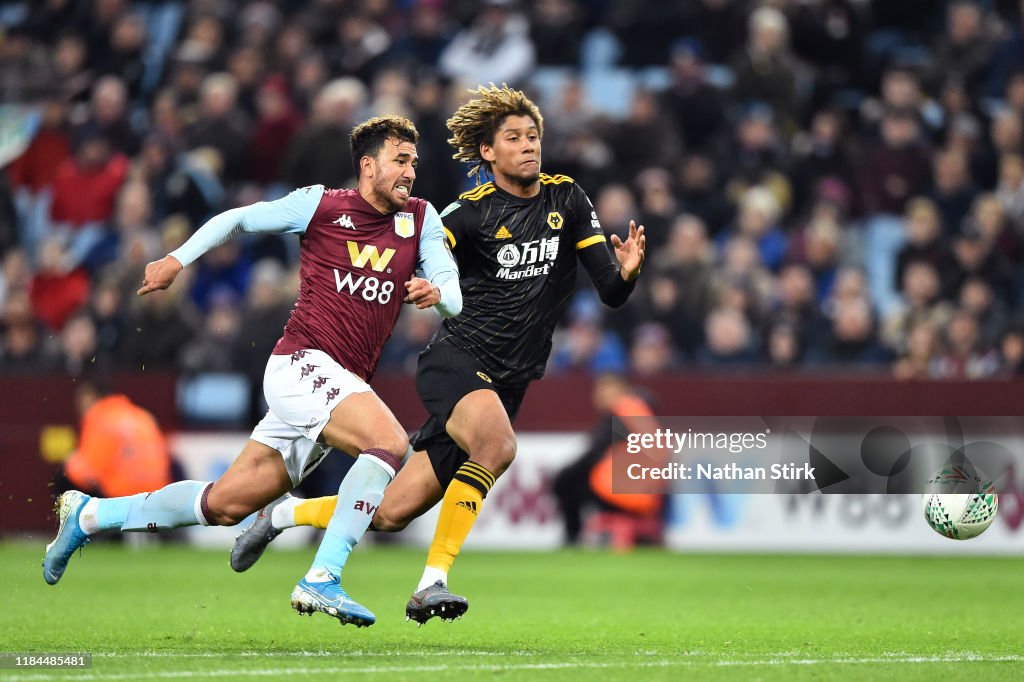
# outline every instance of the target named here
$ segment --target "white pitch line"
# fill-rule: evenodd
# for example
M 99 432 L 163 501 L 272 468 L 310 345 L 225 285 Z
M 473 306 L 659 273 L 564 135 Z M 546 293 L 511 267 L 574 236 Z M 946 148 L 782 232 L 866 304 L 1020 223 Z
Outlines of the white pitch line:
M 956 656 L 916 656 L 896 657 L 887 655 L 861 658 L 847 657 L 812 659 L 712 659 L 703 661 L 694 659 L 667 659 L 648 661 L 535 663 L 529 664 L 382 666 L 346 667 L 306 667 L 253 669 L 237 668 L 202 671 L 169 671 L 149 673 L 87 673 L 74 676 L 75 681 L 109 680 L 218 678 L 243 676 L 270 677 L 289 675 L 333 674 L 384 674 L 430 672 L 504 672 L 538 670 L 573 670 L 623 668 L 708 667 L 752 666 L 898 664 L 977 663 L 1023 662 L 1024 655 L 992 656 L 968 654 Z M 10 676 L 5 679 L 19 682 L 38 682 L 66 679 L 67 670 L 56 673 L 34 673 Z

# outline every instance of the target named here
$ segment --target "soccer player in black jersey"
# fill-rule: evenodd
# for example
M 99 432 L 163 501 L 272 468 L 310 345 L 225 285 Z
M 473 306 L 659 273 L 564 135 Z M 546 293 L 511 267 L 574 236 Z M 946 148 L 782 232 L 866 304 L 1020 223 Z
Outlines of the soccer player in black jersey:
M 631 221 L 627 240 L 611 235 L 611 250 L 587 194 L 568 176 L 541 174 L 543 119 L 536 105 L 518 90 L 493 86 L 473 90 L 474 98 L 462 105 L 447 122 L 456 158 L 470 163 L 477 177 L 488 173 L 493 179 L 463 194 L 441 214 L 448 242 L 459 265 L 463 304 L 460 316 L 446 320 L 419 360 L 415 386 L 430 416 L 411 441 L 415 451 L 389 487 L 373 517 L 373 527 L 380 531 L 397 531 L 442 500 L 441 511 L 421 581 L 407 605 L 407 617 L 422 623 L 436 615 L 451 620 L 468 610 L 467 600 L 448 591 L 446 575 L 481 510 L 486 493 L 515 458 L 516 442 L 512 425 L 530 381 L 542 377 L 551 346 L 553 330 L 573 294 L 578 260 L 582 262 L 604 303 L 616 307 L 627 301 L 644 260 L 645 230 Z M 286 497 L 267 509 L 236 543 L 231 564 L 238 571 L 250 567 L 281 529 L 294 525 L 320 525 L 333 514 L 334 497 L 304 501 Z

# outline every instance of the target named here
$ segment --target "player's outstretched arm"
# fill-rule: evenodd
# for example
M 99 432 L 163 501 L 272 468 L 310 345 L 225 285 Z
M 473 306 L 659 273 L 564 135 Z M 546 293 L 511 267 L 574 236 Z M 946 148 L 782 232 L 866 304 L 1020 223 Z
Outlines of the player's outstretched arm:
M 140 297 L 153 291 L 168 289 L 183 268 L 181 262 L 171 254 L 159 260 L 151 262 L 146 266 L 142 285 L 137 293 Z
M 226 242 L 242 232 L 279 234 L 304 232 L 317 208 L 324 191 L 324 186 L 318 185 L 296 190 L 278 200 L 267 202 L 260 202 L 244 207 L 227 210 L 213 217 L 202 226 L 182 245 L 166 257 L 147 264 L 142 285 L 137 293 L 141 296 L 154 291 L 168 288 L 182 269 L 192 263 L 209 250 Z
M 615 255 L 620 265 L 620 274 L 625 281 L 633 281 L 639 276 L 645 257 L 646 238 L 644 232 L 644 225 L 637 226 L 634 220 L 630 220 L 628 239 L 623 242 L 615 233 L 610 238 L 615 251 Z

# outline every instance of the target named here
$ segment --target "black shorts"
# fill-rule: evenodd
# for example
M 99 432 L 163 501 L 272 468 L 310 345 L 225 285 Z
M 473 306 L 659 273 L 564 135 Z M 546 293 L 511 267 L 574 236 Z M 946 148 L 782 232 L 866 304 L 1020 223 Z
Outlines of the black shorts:
M 525 394 L 528 384 L 502 385 L 492 380 L 484 371 L 480 362 L 470 354 L 444 341 L 431 343 L 420 355 L 417 368 L 416 381 L 417 392 L 429 415 L 422 427 L 410 439 L 414 450 L 425 450 L 442 489 L 446 488 L 461 465 L 469 459 L 469 455 L 456 444 L 446 431 L 445 426 L 456 404 L 467 394 L 482 389 L 495 391 L 505 408 L 510 420 L 514 422 Z

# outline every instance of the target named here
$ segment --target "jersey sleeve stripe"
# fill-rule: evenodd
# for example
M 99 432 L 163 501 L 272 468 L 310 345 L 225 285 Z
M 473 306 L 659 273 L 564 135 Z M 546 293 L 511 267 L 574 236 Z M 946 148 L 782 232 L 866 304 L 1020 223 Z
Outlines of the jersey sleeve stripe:
M 456 240 L 453 233 L 446 227 L 443 227 L 444 233 L 449 241 L 451 247 L 454 248 L 456 244 Z
M 490 193 L 495 190 L 493 183 L 489 182 L 472 189 L 459 195 L 459 199 L 470 200 L 477 200 Z
M 575 246 L 576 250 L 580 250 L 594 244 L 608 241 L 604 235 L 595 235 L 577 242 Z

